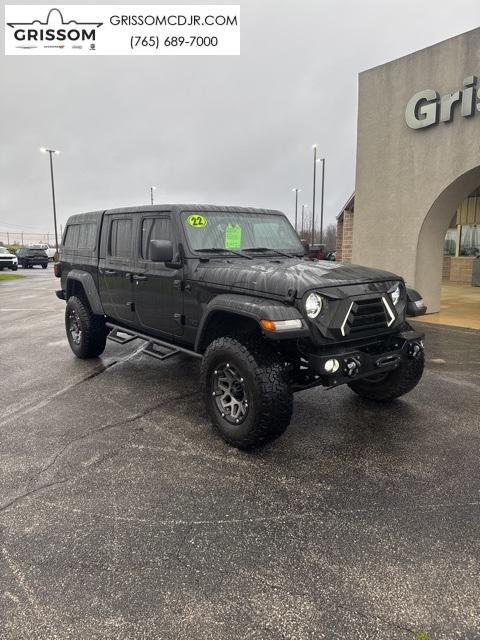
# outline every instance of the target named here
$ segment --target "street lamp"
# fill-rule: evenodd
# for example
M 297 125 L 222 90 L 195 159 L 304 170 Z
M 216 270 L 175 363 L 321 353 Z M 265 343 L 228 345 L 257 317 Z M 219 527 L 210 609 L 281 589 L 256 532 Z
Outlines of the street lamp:
M 311 243 L 314 244 L 315 224 L 315 209 L 316 187 L 316 176 L 317 154 L 317 146 L 316 143 L 313 147 L 313 178 L 312 201 L 312 230 Z
M 154 198 L 153 193 L 155 189 L 156 191 L 156 186 L 151 186 L 150 189 L 150 193 L 151 205 L 155 204 L 154 203 Z
M 297 227 L 298 201 L 298 194 L 301 190 L 302 189 L 294 188 L 293 187 L 292 192 L 295 192 L 295 231 L 297 231 Z
M 323 229 L 324 207 L 324 192 L 325 170 L 325 158 L 323 158 L 319 160 L 322 162 L 322 171 L 321 194 L 321 210 L 320 233 L 320 243 L 323 244 Z
M 56 209 L 55 190 L 54 183 L 53 160 L 53 154 L 58 154 L 61 152 L 59 150 L 44 148 L 43 147 L 39 149 L 43 153 L 48 153 L 49 155 L 50 168 L 51 180 L 52 196 L 53 208 L 54 221 L 55 239 L 56 253 L 57 255 L 59 250 L 58 241 L 57 220 L 56 213 Z

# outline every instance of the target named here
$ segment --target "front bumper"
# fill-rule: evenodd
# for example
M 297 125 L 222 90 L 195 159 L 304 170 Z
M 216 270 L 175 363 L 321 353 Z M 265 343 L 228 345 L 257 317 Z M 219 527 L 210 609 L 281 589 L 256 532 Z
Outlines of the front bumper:
M 381 349 L 377 346 L 370 351 L 364 347 L 337 347 L 327 351 L 306 353 L 311 370 L 318 376 L 317 383 L 325 386 L 332 387 L 351 382 L 358 379 L 395 370 L 404 362 L 410 358 L 416 357 L 423 349 L 423 334 L 410 330 L 397 333 L 391 336 L 386 340 Z
M 18 265 L 16 264 L 18 264 L 16 260 L 12 259 L 6 260 L 6 259 L 0 261 L 0 268 L 11 268 Z

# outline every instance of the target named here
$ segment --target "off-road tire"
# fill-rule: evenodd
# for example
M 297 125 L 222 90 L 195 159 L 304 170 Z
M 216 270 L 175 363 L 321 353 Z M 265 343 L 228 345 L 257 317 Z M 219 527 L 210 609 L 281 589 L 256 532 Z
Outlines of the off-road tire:
M 16 266 L 14 266 L 10 268 L 12 271 L 17 271 L 18 267 Z
M 75 355 L 81 359 L 95 358 L 102 354 L 105 348 L 107 335 L 107 331 L 103 317 L 93 314 L 86 300 L 75 296 L 68 298 L 65 314 L 65 323 L 67 336 L 70 347 Z M 71 313 L 75 314 L 75 319 L 78 319 L 79 328 L 81 331 L 78 344 L 74 339 L 71 331 Z
M 272 348 L 260 339 L 246 338 L 221 337 L 210 343 L 203 357 L 201 368 L 201 382 L 207 409 L 215 429 L 226 442 L 240 449 L 251 449 L 262 446 L 274 440 L 284 433 L 290 422 L 293 404 L 293 394 L 285 376 L 283 363 Z M 217 367 L 226 362 L 237 369 L 244 380 L 248 402 L 248 410 L 241 424 L 235 426 L 223 418 L 213 395 L 215 383 L 214 373 Z
M 424 353 L 422 349 L 415 357 L 410 358 L 401 364 L 399 368 L 389 373 L 380 381 L 376 382 L 367 378 L 351 382 L 348 386 L 356 393 L 364 398 L 379 402 L 388 402 L 393 400 L 406 394 L 416 387 L 422 376 L 424 368 Z
M 48 264 L 43 265 L 42 263 L 42 268 L 45 269 L 47 269 L 48 265 Z

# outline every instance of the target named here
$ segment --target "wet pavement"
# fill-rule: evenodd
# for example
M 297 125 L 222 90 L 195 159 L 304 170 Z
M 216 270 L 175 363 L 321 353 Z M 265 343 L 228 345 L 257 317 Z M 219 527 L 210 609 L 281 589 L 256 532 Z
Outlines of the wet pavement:
M 211 432 L 198 389 L 199 362 L 183 356 L 159 362 L 137 352 L 142 345 L 135 341 L 123 347 L 110 342 L 101 360 L 79 361 L 69 351 L 63 324 L 64 304 L 52 295 L 58 282 L 49 271 L 32 270 L 21 280 L 0 283 L 0 460 L 0 638 L 8 639 L 263 639 L 408 639 L 421 630 L 431 639 L 480 638 L 480 380 L 480 332 L 426 325 L 427 371 L 415 391 L 387 407 L 370 404 L 343 387 L 332 391 L 314 389 L 296 395 L 293 422 L 284 437 L 260 452 L 249 454 L 228 447 Z

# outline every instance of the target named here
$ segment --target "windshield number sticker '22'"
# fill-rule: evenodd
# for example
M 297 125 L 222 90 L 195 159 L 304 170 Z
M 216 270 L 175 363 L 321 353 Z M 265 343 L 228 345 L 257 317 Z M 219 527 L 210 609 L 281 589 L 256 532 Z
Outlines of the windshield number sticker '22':
M 206 226 L 207 224 L 207 219 L 203 216 L 195 214 L 191 214 L 193 215 L 188 216 L 187 221 L 188 224 L 193 227 L 198 228 L 202 228 Z

